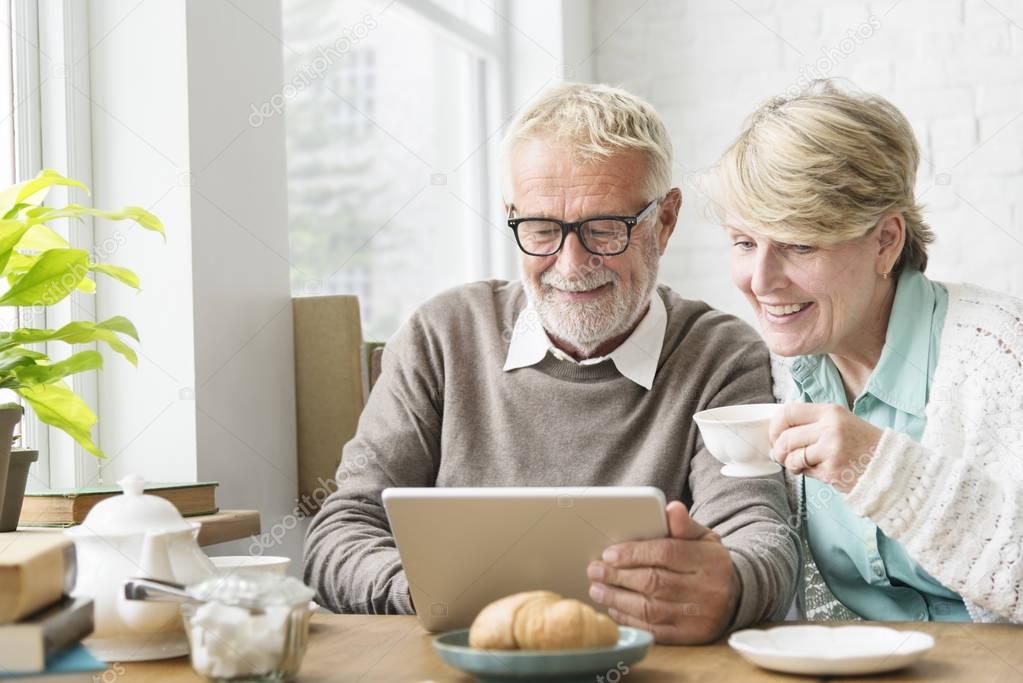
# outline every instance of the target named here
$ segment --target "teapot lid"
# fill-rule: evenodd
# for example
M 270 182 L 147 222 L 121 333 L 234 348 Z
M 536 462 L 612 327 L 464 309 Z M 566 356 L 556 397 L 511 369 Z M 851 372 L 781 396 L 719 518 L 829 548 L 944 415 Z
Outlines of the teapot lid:
M 72 533 L 106 536 L 142 533 L 150 530 L 173 531 L 193 528 L 172 503 L 158 496 L 143 494 L 146 483 L 144 478 L 136 474 L 128 474 L 117 482 L 124 494 L 112 496 L 99 502 L 92 507 L 79 527 L 69 530 Z

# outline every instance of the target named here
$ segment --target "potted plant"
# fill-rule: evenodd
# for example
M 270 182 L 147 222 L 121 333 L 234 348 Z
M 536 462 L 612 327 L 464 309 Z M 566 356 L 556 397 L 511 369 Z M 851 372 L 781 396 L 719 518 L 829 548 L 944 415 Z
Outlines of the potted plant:
M 74 248 L 46 223 L 58 219 L 94 216 L 115 220 L 132 220 L 145 229 L 165 234 L 158 218 L 141 208 L 129 205 L 118 211 L 105 211 L 73 204 L 62 207 L 41 206 L 47 192 L 53 185 L 74 186 L 89 192 L 85 185 L 48 169 L 32 179 L 0 191 L 0 275 L 7 279 L 8 289 L 0 295 L 0 307 L 49 307 L 77 291 L 94 293 L 96 285 L 90 273 L 100 273 L 138 290 L 139 277 L 126 268 L 96 261 L 84 250 Z M 0 388 L 13 390 L 41 421 L 64 431 L 96 457 L 105 457 L 90 435 L 97 418 L 87 404 L 71 390 L 63 378 L 103 366 L 101 353 L 90 349 L 75 351 L 65 358 L 54 362 L 43 352 L 28 346 L 48 342 L 60 342 L 72 346 L 100 342 L 136 365 L 138 356 L 125 339 L 139 340 L 134 324 L 120 315 L 101 321 L 75 320 L 57 329 L 21 328 L 0 331 Z M 18 522 L 30 463 L 37 457 L 34 451 L 12 451 L 13 429 L 23 414 L 23 404 L 0 404 L 0 531 L 14 530 Z

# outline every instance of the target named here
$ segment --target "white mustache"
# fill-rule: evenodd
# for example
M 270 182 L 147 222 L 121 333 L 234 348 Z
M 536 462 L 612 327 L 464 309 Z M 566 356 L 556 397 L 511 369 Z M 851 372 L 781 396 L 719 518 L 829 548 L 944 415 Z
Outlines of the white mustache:
M 568 279 L 553 271 L 549 270 L 541 274 L 541 284 L 570 292 L 582 292 L 592 290 L 617 280 L 617 275 L 609 270 L 596 271 L 581 278 Z

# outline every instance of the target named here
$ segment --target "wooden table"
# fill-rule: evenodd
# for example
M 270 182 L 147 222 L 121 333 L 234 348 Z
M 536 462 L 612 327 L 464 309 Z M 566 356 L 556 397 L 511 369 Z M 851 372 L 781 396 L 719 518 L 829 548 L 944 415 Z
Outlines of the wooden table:
M 229 541 L 244 539 L 261 532 L 260 513 L 256 510 L 221 510 L 216 513 L 208 515 L 193 516 L 185 518 L 188 522 L 200 522 L 198 541 L 201 546 L 207 546 Z M 61 532 L 65 529 L 50 527 L 32 527 L 24 526 L 12 532 L 6 532 L 3 536 L 10 534 L 45 533 Z
M 474 679 L 446 666 L 433 652 L 430 635 L 423 631 L 413 617 L 317 614 L 313 617 L 309 648 L 297 680 L 301 683 L 322 682 L 468 682 Z M 919 630 L 933 635 L 936 641 L 935 648 L 911 668 L 888 675 L 834 679 L 845 683 L 891 681 L 1006 683 L 1023 680 L 1023 628 L 1017 626 L 937 623 L 899 623 L 886 625 L 903 630 Z M 710 646 L 692 647 L 656 646 L 620 680 L 630 683 L 678 681 L 711 682 L 811 681 L 824 679 L 776 674 L 761 670 L 746 662 L 723 641 Z M 181 683 L 201 680 L 191 669 L 186 657 L 162 662 L 124 663 L 114 669 L 119 683 Z

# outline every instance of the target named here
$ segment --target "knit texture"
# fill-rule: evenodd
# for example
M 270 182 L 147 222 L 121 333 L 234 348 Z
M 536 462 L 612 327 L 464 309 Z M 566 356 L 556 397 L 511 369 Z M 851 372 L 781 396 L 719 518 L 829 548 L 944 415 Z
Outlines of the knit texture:
M 771 401 L 770 355 L 754 331 L 741 321 L 659 287 L 656 293 L 665 304 L 668 321 L 653 388 L 647 390 L 621 375 L 610 360 L 588 366 L 548 357 L 535 365 L 507 372 L 502 370 L 517 315 L 527 305 L 521 284 L 490 280 L 455 288 L 424 304 L 385 348 L 382 373 L 369 398 L 354 438 L 344 447 L 335 490 L 310 525 L 306 541 L 305 580 L 316 589 L 320 603 L 338 612 L 412 613 L 407 583 L 381 501 L 382 489 L 392 486 L 581 486 L 650 485 L 687 504 L 694 519 L 717 532 L 729 550 L 743 587 L 734 628 L 783 616 L 794 590 L 798 559 L 797 536 L 784 522 L 788 509 L 782 476 L 734 480 L 720 475 L 721 464 L 705 451 L 691 416 L 697 411 L 721 405 Z
M 971 285 L 948 285 L 949 305 L 927 407 L 927 425 L 920 443 L 887 428 L 866 468 L 845 499 L 855 513 L 870 519 L 889 537 L 898 541 L 930 575 L 962 596 L 973 621 L 1023 621 L 1023 362 L 1023 301 Z M 805 538 L 801 477 L 790 477 L 790 495 L 803 541 L 804 559 L 797 596 L 802 617 L 813 620 L 849 619 L 851 613 L 829 591 L 808 550 Z M 785 400 L 794 394 L 785 363 L 772 361 L 777 396 Z

